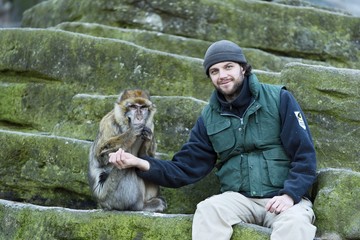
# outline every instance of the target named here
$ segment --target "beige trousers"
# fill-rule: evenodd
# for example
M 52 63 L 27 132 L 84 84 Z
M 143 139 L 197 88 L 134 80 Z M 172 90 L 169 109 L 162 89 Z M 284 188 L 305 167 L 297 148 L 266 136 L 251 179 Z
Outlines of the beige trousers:
M 283 212 L 279 214 L 272 213 L 265 211 L 265 206 L 269 199 L 262 199 L 248 198 L 237 192 L 227 192 L 213 196 L 199 203 L 193 218 L 192 231 L 192 240 L 209 240 L 213 239 L 220 240 L 229 240 L 233 232 L 232 225 L 242 222 L 256 224 L 262 226 L 267 227 L 272 229 L 271 240 L 310 240 L 314 239 L 316 231 L 316 227 L 312 224 L 315 219 L 311 201 L 303 199 L 297 204 Z

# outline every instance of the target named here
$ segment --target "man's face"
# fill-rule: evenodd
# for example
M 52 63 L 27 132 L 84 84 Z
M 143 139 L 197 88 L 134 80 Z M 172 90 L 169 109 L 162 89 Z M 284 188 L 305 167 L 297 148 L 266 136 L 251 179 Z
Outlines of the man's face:
M 222 62 L 212 65 L 209 69 L 209 75 L 215 88 L 221 93 L 223 94 L 227 101 L 231 101 L 235 99 L 240 93 L 238 88 L 243 84 L 245 70 L 237 63 L 228 61 L 229 62 Z

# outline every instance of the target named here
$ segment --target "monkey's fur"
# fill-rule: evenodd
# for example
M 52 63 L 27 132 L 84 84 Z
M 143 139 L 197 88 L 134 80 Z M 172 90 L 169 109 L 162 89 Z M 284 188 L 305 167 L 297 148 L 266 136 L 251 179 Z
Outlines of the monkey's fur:
M 89 171 L 88 175 L 90 187 L 97 202 L 100 207 L 107 210 L 119 210 L 148 211 L 161 212 L 165 210 L 166 206 L 166 202 L 159 195 L 159 186 L 145 181 L 136 175 L 135 168 L 124 169 L 120 170 L 109 162 L 109 153 L 115 152 L 120 148 L 137 156 L 145 155 L 154 156 L 156 149 L 156 145 L 153 132 L 154 130 L 153 118 L 156 111 L 156 107 L 150 100 L 149 94 L 142 90 L 126 90 L 121 93 L 114 105 L 114 109 L 102 118 L 97 136 L 90 149 L 89 158 Z

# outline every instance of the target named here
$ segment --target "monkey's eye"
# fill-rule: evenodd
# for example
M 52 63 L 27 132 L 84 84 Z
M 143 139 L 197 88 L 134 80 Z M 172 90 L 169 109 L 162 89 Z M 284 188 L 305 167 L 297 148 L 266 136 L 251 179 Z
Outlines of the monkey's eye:
M 144 113 L 148 111 L 149 110 L 149 106 L 147 105 L 145 105 L 131 104 L 127 106 L 127 110 L 130 111 L 139 111 Z
M 137 110 L 138 108 L 138 106 L 133 104 L 132 105 L 128 105 L 127 108 L 130 110 Z

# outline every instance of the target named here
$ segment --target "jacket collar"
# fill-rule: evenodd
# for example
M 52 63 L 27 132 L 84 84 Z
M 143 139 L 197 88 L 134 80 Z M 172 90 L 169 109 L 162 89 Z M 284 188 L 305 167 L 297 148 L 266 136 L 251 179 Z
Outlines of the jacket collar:
M 260 87 L 260 83 L 257 78 L 255 74 L 251 74 L 251 75 L 245 78 L 242 87 L 240 94 L 235 100 L 231 102 L 227 102 L 222 94 L 215 90 L 213 92 L 210 98 L 210 102 L 209 103 L 211 107 L 215 110 L 219 112 L 226 113 L 233 113 L 237 115 L 241 115 L 246 109 L 250 103 L 252 99 L 257 99 L 258 97 Z

